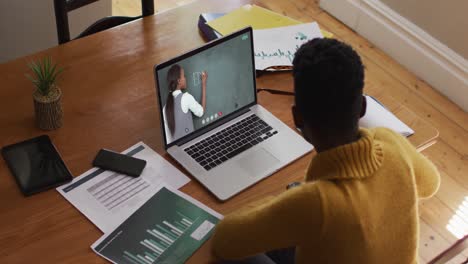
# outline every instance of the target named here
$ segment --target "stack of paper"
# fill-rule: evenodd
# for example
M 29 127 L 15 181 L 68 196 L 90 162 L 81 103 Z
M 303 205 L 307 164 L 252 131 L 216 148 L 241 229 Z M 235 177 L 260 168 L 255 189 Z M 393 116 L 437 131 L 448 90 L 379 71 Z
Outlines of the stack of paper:
M 206 22 L 210 27 L 222 35 L 226 35 L 249 26 L 253 28 L 256 70 L 266 70 L 289 69 L 292 67 L 292 60 L 297 49 L 301 45 L 305 42 L 314 38 L 331 37 L 331 33 L 321 30 L 317 23 L 304 23 L 255 5 L 246 5 L 233 11 L 213 20 Z
M 226 35 L 250 25 L 253 29 L 263 29 L 287 26 L 301 24 L 301 22 L 255 5 L 246 5 L 232 11 L 221 17 L 206 23 L 221 34 Z
M 218 18 L 207 22 L 207 24 L 222 35 L 226 35 L 251 25 L 254 30 L 259 29 L 266 29 L 278 27 L 282 27 L 296 25 L 304 23 L 299 21 L 264 8 L 254 5 L 245 5 L 224 15 L 224 16 Z M 323 30 L 322 33 L 325 37 L 332 37 L 331 33 Z
M 182 263 L 196 251 L 210 236 L 222 216 L 189 196 L 176 190 L 190 181 L 185 175 L 142 142 L 139 143 L 124 151 L 125 155 L 133 156 L 147 161 L 147 165 L 140 176 L 136 178 L 121 174 L 96 168 L 90 170 L 77 177 L 69 184 L 56 188 L 60 193 L 105 233 L 101 238 L 92 245 L 92 249 L 98 254 L 114 263 Z

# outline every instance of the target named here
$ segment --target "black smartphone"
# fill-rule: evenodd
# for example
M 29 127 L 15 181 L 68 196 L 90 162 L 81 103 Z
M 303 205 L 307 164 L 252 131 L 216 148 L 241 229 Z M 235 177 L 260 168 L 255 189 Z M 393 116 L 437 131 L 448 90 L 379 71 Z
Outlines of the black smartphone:
M 101 149 L 96 156 L 93 162 L 93 166 L 112 171 L 124 174 L 135 177 L 139 177 L 143 170 L 146 165 L 146 161 L 109 150 L 105 149 Z

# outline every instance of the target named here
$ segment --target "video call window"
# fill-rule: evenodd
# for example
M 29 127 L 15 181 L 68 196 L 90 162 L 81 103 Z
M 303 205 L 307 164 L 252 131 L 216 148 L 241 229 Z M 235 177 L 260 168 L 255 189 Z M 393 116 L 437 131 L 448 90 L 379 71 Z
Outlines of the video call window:
M 157 72 L 158 86 L 160 90 L 161 102 L 165 127 L 165 134 L 167 144 L 192 133 L 202 127 L 206 126 L 254 101 L 255 97 L 251 40 L 250 32 L 233 38 L 171 65 L 161 69 Z M 202 106 L 205 99 L 205 107 Z

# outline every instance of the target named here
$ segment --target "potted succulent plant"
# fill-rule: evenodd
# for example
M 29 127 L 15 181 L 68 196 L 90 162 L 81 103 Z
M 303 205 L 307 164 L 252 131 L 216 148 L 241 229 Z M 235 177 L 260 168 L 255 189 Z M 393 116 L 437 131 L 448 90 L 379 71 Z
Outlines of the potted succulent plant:
M 35 91 L 33 93 L 33 97 L 36 120 L 38 127 L 45 130 L 53 130 L 61 127 L 63 123 L 63 112 L 61 102 L 62 93 L 56 83 L 57 77 L 62 73 L 63 69 L 55 64 L 53 64 L 50 57 L 45 57 L 44 59 L 34 62 L 29 63 L 28 65 L 32 72 L 32 75 L 26 75 L 31 80 L 35 87 Z

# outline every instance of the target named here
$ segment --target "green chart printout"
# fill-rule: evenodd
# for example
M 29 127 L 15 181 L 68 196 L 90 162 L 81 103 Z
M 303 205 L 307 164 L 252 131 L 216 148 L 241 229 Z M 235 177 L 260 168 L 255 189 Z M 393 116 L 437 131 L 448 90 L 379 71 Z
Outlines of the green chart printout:
M 158 192 L 118 227 L 112 232 L 103 236 L 91 246 L 96 253 L 112 262 L 117 263 L 144 264 L 161 263 L 173 264 L 183 263 L 208 239 L 222 216 L 189 196 L 178 191 L 162 187 Z

